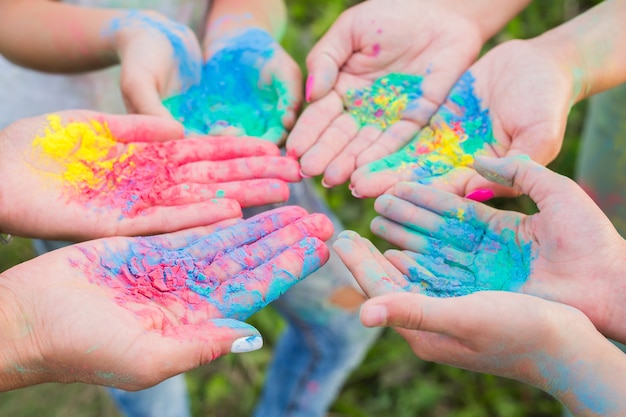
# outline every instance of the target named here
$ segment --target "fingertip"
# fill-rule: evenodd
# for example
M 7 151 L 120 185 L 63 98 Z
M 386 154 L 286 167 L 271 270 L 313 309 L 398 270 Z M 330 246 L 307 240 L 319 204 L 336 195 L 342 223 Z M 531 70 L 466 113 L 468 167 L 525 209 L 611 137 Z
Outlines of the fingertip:
M 232 353 L 245 353 L 261 349 L 263 346 L 263 338 L 258 335 L 252 335 L 250 336 L 242 337 L 234 340 L 231 346 L 230 351 Z
M 361 306 L 360 313 L 360 319 L 362 324 L 367 327 L 379 327 L 386 326 L 388 321 L 388 310 L 386 306 L 381 304 L 376 304 L 371 301 L 367 301 Z

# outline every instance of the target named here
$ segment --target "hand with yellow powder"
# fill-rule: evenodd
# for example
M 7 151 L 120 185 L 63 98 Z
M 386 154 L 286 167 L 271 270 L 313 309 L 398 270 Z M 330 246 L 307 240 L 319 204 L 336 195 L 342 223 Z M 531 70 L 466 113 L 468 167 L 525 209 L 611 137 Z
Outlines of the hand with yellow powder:
M 289 193 L 286 181 L 299 181 L 299 166 L 295 160 L 279 156 L 279 149 L 271 143 L 253 138 L 239 138 L 235 141 L 226 141 L 221 138 L 201 137 L 179 140 L 183 135 L 183 127 L 172 120 L 150 116 L 117 116 L 85 111 L 66 111 L 16 122 L 0 133 L 0 173 L 3 179 L 0 190 L 0 230 L 20 236 L 77 240 L 116 235 L 136 235 L 172 231 L 241 216 L 241 206 L 261 205 L 286 201 Z
M 297 121 L 287 141 L 287 150 L 301 159 L 302 173 L 309 176 L 323 174 L 323 185 L 334 186 L 345 182 L 356 168 L 390 154 L 404 146 L 428 121 L 445 99 L 450 89 L 458 78 L 475 60 L 484 42 L 488 39 L 526 4 L 528 0 L 509 1 L 504 4 L 487 1 L 374 0 L 361 3 L 344 12 L 307 56 L 308 74 L 305 97 L 310 104 Z

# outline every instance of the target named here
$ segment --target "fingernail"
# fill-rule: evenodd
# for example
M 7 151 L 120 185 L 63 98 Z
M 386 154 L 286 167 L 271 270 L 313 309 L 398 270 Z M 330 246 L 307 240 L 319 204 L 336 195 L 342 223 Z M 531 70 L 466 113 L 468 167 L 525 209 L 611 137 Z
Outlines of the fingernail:
M 381 326 L 385 326 L 387 321 L 388 312 L 386 307 L 382 305 L 376 305 L 368 307 L 364 307 L 361 312 L 361 321 L 365 326 L 372 327 Z
M 352 195 L 356 198 L 360 199 L 364 198 L 355 190 L 357 189 L 354 188 L 350 190 Z
M 321 185 L 325 188 L 333 188 L 333 186 L 328 184 L 325 180 L 326 179 L 322 179 L 321 181 Z
M 251 336 L 239 338 L 234 341 L 231 347 L 231 353 L 245 353 L 253 351 L 260 349 L 263 345 L 263 341 L 262 337 L 254 335 L 256 336 Z
M 307 103 L 311 101 L 311 97 L 313 85 L 314 78 L 312 74 L 309 74 L 307 78 L 305 86 L 305 99 Z
M 351 192 L 352 191 L 356 188 L 355 187 L 351 182 L 348 186 L 348 188 Z
M 492 190 L 486 189 L 477 189 L 465 195 L 465 198 L 479 202 L 483 202 L 489 200 L 495 196 L 494 192 Z
M 308 175 L 302 172 L 304 171 L 300 170 L 300 176 L 305 179 L 310 178 L 312 177 Z

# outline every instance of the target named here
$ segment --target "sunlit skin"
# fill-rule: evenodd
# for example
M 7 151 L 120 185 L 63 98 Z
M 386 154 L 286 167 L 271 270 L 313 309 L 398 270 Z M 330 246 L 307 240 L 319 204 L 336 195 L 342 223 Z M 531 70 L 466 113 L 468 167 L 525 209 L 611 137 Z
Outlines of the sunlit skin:
M 80 240 L 102 236 L 146 234 L 202 225 L 241 215 L 241 206 L 260 205 L 285 201 L 289 194 L 286 181 L 299 181 L 299 167 L 296 161 L 279 156 L 279 149 L 271 143 L 253 138 L 239 138 L 236 142 L 218 138 L 202 137 L 179 140 L 183 135 L 182 125 L 168 119 L 145 116 L 116 116 L 84 111 L 69 111 L 19 121 L 2 132 L 0 173 L 5 178 L 0 189 L 3 201 L 12 201 L 0 209 L 3 231 L 24 236 Z
M 332 224 L 325 216 L 318 214 L 308 215 L 304 209 L 292 206 L 266 212 L 247 221 L 233 220 L 216 226 L 202 227 L 169 234 L 136 238 L 115 237 L 86 242 L 54 251 L 3 272 L 0 293 L 3 314 L 11 319 L 2 325 L 3 347 L 11 346 L 2 351 L 3 389 L 50 381 L 95 383 L 129 389 L 145 388 L 173 375 L 195 368 L 231 351 L 231 347 L 236 340 L 259 335 L 255 328 L 240 321 L 261 309 L 326 262 L 329 252 L 324 242 L 333 234 Z

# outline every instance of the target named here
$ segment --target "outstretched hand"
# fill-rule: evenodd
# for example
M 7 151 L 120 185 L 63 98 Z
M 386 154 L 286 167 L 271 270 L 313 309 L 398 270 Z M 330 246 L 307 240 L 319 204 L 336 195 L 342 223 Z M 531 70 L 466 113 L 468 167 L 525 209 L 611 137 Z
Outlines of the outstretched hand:
M 475 155 L 504 156 L 524 154 L 545 165 L 557 155 L 562 143 L 568 113 L 574 96 L 572 75 L 562 70 L 556 57 L 545 52 L 535 40 L 527 41 L 511 41 L 498 46 L 486 54 L 463 75 L 452 89 L 445 103 L 430 120 L 428 127 L 424 129 L 404 148 L 391 155 L 357 169 L 351 176 L 351 186 L 355 195 L 363 197 L 375 197 L 385 192 L 395 184 L 402 181 L 414 181 L 431 185 L 461 195 L 466 195 L 479 190 L 491 197 L 495 195 L 515 195 L 514 191 L 509 188 L 487 181 L 470 168 Z
M 480 31 L 475 22 L 435 2 L 373 0 L 354 6 L 343 13 L 310 52 L 307 59 L 308 75 L 306 86 L 306 99 L 311 102 L 299 118 L 287 141 L 287 151 L 301 158 L 302 172 L 310 177 L 324 173 L 324 183 L 329 186 L 339 185 L 349 179 L 351 173 L 359 166 L 386 156 L 400 149 L 424 126 L 443 101 L 454 83 L 476 58 L 482 45 Z
M 260 348 L 262 341 L 257 330 L 242 321 L 280 296 L 293 285 L 325 263 L 328 258 L 328 249 L 324 243 L 332 234 L 332 224 L 325 216 L 318 214 L 308 215 L 304 209 L 292 206 L 266 212 L 245 221 L 236 221 L 216 227 L 204 227 L 168 234 L 139 238 L 115 237 L 86 242 L 51 252 L 2 273 L 2 309 L 11 331 L 3 332 L 4 347 L 2 359 L 7 360 L 8 346 L 15 347 L 12 364 L 18 364 L 21 372 L 4 370 L 15 382 L 13 387 L 51 381 L 93 383 L 133 390 L 147 387 L 173 375 L 192 369 L 230 352 L 244 352 Z M 5 298 L 10 293 L 10 302 Z
M 149 116 L 116 116 L 84 111 L 66 111 L 16 122 L 3 131 L 0 137 L 1 154 L 0 173 L 4 179 L 0 188 L 3 204 L 0 210 L 0 223 L 4 232 L 30 237 L 81 240 L 105 236 L 146 234 L 178 230 L 241 216 L 241 206 L 261 205 L 286 201 L 290 192 L 285 181 L 299 181 L 298 162 L 279 156 L 279 149 L 271 143 L 252 138 L 240 138 L 236 141 L 204 137 L 179 140 L 183 135 L 182 125 L 170 120 Z

